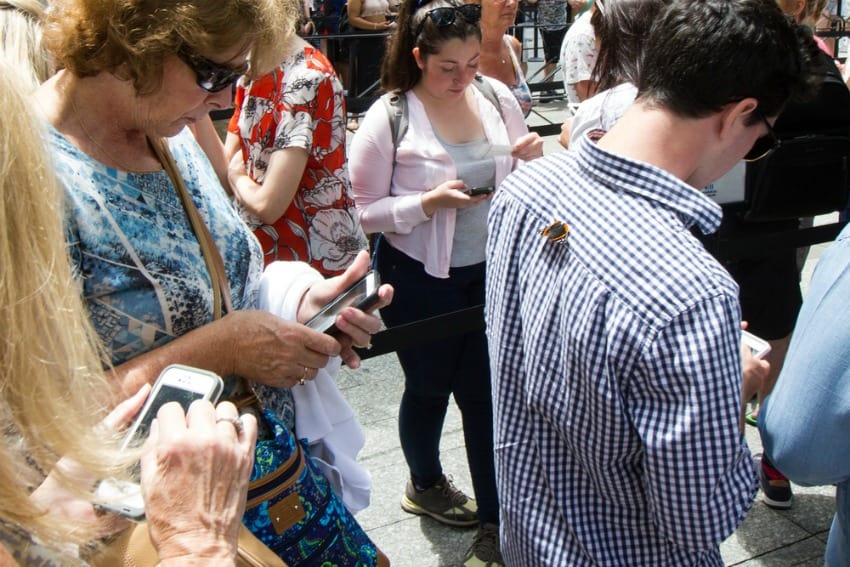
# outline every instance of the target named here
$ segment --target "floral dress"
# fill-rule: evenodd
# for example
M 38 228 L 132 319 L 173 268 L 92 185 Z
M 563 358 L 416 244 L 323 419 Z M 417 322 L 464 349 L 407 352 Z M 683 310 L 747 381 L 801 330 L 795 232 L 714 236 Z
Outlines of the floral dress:
M 227 130 L 239 137 L 248 175 L 258 183 L 263 183 L 272 153 L 277 150 L 294 147 L 307 149 L 309 156 L 298 190 L 284 215 L 271 225 L 266 225 L 242 208 L 242 215 L 261 243 L 266 264 L 275 260 L 300 260 L 308 263 L 326 276 L 339 274 L 352 262 L 358 251 L 366 247 L 366 240 L 360 227 L 352 196 L 346 160 L 345 137 L 345 110 L 343 90 L 330 63 L 319 50 L 311 46 L 306 46 L 282 62 L 273 72 L 249 83 L 239 82 L 235 99 L 236 110 Z

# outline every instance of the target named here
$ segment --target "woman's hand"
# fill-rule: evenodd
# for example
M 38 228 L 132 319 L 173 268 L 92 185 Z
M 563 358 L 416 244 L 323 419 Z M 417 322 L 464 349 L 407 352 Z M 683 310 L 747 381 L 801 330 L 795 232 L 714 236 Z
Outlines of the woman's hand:
M 288 388 L 299 384 L 302 379 L 312 379 L 316 377 L 319 368 L 324 368 L 332 356 L 341 355 L 342 347 L 335 338 L 308 328 L 300 323 L 286 320 L 264 311 L 236 310 L 212 325 L 221 325 L 227 331 L 219 339 L 220 348 L 230 352 L 229 364 L 221 375 L 236 375 L 271 386 Z
M 305 35 L 309 35 L 315 32 L 315 24 L 311 19 L 307 19 L 300 25 L 300 35 L 304 36 Z
M 530 161 L 543 155 L 543 141 L 539 134 L 532 132 L 520 137 L 513 146 L 512 157 L 516 159 L 520 159 L 524 161 Z
M 371 335 L 381 330 L 382 322 L 376 315 L 351 307 L 345 307 L 336 318 L 335 325 L 342 333 L 336 338 L 341 348 L 339 355 L 349 368 L 359 368 L 360 359 L 351 346 L 362 348 L 371 345 Z M 342 275 L 316 283 L 305 293 L 298 310 L 297 319 L 300 323 L 307 321 L 325 305 L 360 279 L 368 272 L 370 259 L 367 251 L 361 251 L 350 266 Z M 378 289 L 379 301 L 371 310 L 381 309 L 392 301 L 393 287 L 385 283 Z M 333 341 L 333 337 L 323 335 Z
M 451 208 L 458 209 L 476 206 L 489 197 L 489 195 L 470 196 L 464 192 L 467 188 L 461 180 L 451 180 L 445 182 L 430 190 L 421 194 L 421 202 L 423 210 L 428 217 L 431 217 L 437 210 Z
M 239 416 L 235 406 L 226 401 L 215 408 L 207 401 L 194 401 L 185 417 L 179 404 L 172 402 L 161 407 L 152 425 L 141 462 L 141 484 L 144 497 L 148 529 L 162 565 L 204 560 L 234 562 L 236 556 L 238 531 L 245 508 L 248 479 L 252 470 L 257 431 L 256 419 L 250 415 Z
M 66 519 L 70 525 L 96 525 L 95 531 L 101 536 L 108 536 L 129 526 L 129 522 L 118 516 L 97 514 L 91 502 L 68 490 L 63 481 L 58 478 L 58 474 L 80 486 L 92 486 L 96 481 L 88 471 L 69 458 L 63 457 L 57 463 L 55 468 L 32 493 L 30 498 L 41 508 Z M 103 426 L 111 430 L 117 430 L 127 425 L 142 407 L 151 389 L 150 384 L 144 384 L 136 394 L 117 405 L 102 422 Z

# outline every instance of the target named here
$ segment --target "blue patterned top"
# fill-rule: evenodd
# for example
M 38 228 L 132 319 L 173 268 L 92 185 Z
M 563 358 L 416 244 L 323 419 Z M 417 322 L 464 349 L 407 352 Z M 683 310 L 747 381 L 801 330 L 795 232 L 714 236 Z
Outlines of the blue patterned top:
M 196 237 L 176 191 L 165 170 L 148 173 L 132 173 L 105 166 L 79 150 L 54 128 L 48 128 L 58 174 L 66 189 L 67 206 L 66 228 L 73 268 L 82 282 L 84 298 L 91 320 L 112 364 L 118 365 L 162 345 L 194 329 L 212 321 L 213 298 L 211 281 Z M 255 308 L 263 262 L 258 243 L 233 209 L 209 161 L 188 130 L 169 139 L 169 146 L 192 199 L 213 236 L 225 264 L 235 310 Z M 286 424 L 295 423 L 278 404 L 271 404 Z M 288 390 L 282 390 L 283 396 L 291 400 Z
M 740 319 L 737 284 L 688 230 L 693 225 L 705 233 L 715 231 L 721 220 L 721 208 L 697 190 L 659 168 L 608 153 L 584 137 L 575 151 L 555 153 L 531 162 L 507 177 L 493 199 L 488 223 L 486 316 L 493 382 L 495 456 L 502 522 L 501 550 L 508 565 L 723 565 L 718 545 L 733 532 L 751 505 L 756 488 L 755 467 L 740 429 L 741 386 Z M 572 228 L 566 237 L 556 241 L 540 233 L 558 220 Z

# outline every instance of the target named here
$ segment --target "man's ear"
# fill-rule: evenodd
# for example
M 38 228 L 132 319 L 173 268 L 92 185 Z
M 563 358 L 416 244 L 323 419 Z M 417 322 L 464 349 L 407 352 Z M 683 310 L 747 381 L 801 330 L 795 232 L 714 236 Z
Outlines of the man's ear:
M 420 48 L 417 46 L 412 49 L 412 53 L 417 65 L 420 70 L 424 70 L 424 59 L 422 58 Z
M 735 135 L 737 126 L 749 126 L 750 116 L 758 106 L 758 102 L 756 98 L 749 97 L 737 102 L 727 104 L 721 114 L 719 138 L 724 139 L 731 135 Z

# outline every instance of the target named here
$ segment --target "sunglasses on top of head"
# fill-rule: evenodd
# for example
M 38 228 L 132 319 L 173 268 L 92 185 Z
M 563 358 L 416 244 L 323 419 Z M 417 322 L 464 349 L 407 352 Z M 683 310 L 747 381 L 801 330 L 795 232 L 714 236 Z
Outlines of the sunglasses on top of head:
M 198 86 L 210 93 L 215 93 L 221 91 L 230 86 L 249 69 L 247 62 L 237 68 L 214 62 L 189 50 L 186 46 L 182 46 L 177 52 L 177 56 L 194 72 Z
M 428 11 L 418 25 L 413 36 L 418 37 L 422 31 L 426 22 L 430 19 L 436 27 L 441 28 L 451 26 L 455 21 L 458 14 L 469 24 L 476 24 L 480 21 L 481 15 L 481 6 L 476 4 L 465 4 L 458 6 L 451 6 L 435 8 Z M 423 2 L 421 5 L 427 4 L 427 2 Z
M 757 115 L 766 127 L 768 133 L 758 138 L 754 143 L 752 147 L 742 159 L 747 162 L 753 162 L 762 159 L 777 149 L 781 144 L 780 140 L 765 116 L 760 110 L 756 109 L 753 112 Z

